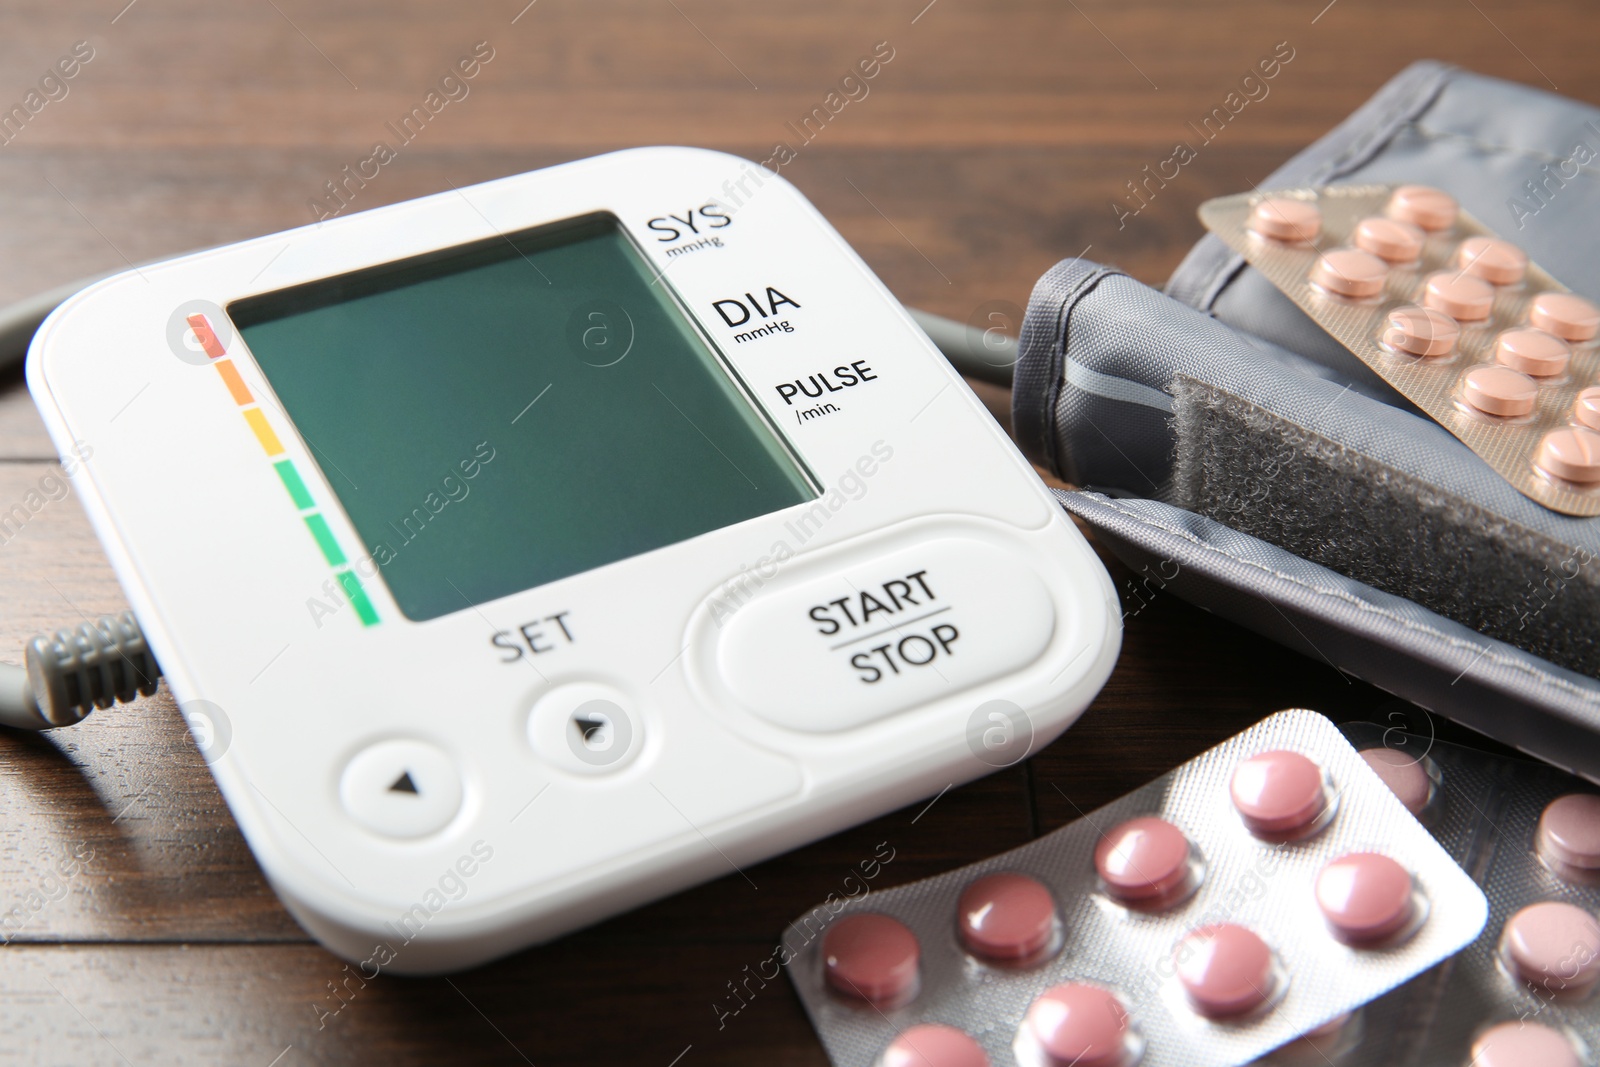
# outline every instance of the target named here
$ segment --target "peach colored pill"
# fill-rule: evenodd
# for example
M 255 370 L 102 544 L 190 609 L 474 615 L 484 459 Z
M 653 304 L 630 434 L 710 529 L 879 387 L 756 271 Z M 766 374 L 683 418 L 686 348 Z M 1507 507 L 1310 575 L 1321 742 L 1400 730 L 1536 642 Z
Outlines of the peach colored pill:
M 1384 261 L 1372 254 L 1358 249 L 1337 249 L 1321 255 L 1311 270 L 1310 280 L 1322 289 L 1340 296 L 1355 298 L 1371 297 L 1381 291 L 1388 269 Z
M 1574 418 L 1580 423 L 1592 430 L 1600 430 L 1600 387 L 1588 387 L 1579 393 L 1574 406 Z
M 1385 211 L 1389 216 L 1418 226 L 1427 231 L 1438 231 L 1447 229 L 1454 224 L 1458 213 L 1458 203 L 1452 196 L 1438 189 L 1419 185 L 1404 185 L 1394 191 Z
M 1517 328 L 1500 333 L 1496 343 L 1495 358 L 1499 363 L 1514 370 L 1537 377 L 1551 377 L 1561 374 L 1566 370 L 1571 354 L 1570 346 L 1559 337 L 1535 328 Z
M 1600 309 L 1589 301 L 1574 294 L 1549 292 L 1536 296 L 1530 307 L 1529 316 L 1533 325 L 1569 341 L 1583 341 L 1595 337 L 1600 330 Z
M 1119 998 L 1104 989 L 1083 983 L 1069 983 L 1050 988 L 1038 997 L 1029 1008 L 1024 1024 L 1047 1058 L 1048 1067 L 1121 1067 L 1128 1058 L 1129 1017 Z
M 1314 824 L 1328 806 L 1322 771 L 1319 766 L 1300 753 L 1287 750 L 1274 750 L 1261 753 L 1241 762 L 1235 769 L 1230 785 L 1232 801 L 1249 828 L 1257 833 L 1292 834 Z
M 1542 1024 L 1523 1021 L 1513 1021 L 1500 1024 L 1483 1033 L 1472 1045 L 1471 1067 L 1583 1067 L 1570 1040 L 1560 1031 Z
M 1600 869 L 1600 794 L 1576 793 L 1559 797 L 1546 806 L 1538 825 L 1537 846 L 1540 855 L 1571 867 L 1587 870 Z
M 916 990 L 921 950 L 915 935 L 899 921 L 881 914 L 865 913 L 840 919 L 825 934 L 822 947 L 825 975 L 829 985 L 842 994 L 877 1003 L 891 1003 L 900 1000 Z
M 1600 482 L 1600 432 L 1580 427 L 1569 427 L 1551 431 L 1541 440 L 1535 464 L 1546 472 L 1561 479 L 1586 485 Z
M 1136 817 L 1115 827 L 1100 840 L 1096 847 L 1094 859 L 1097 870 L 1108 891 L 1114 896 L 1126 901 L 1152 901 L 1178 892 L 1189 879 L 1190 845 L 1182 830 L 1158 817 Z
M 1477 236 L 1464 240 L 1458 251 L 1457 264 L 1470 273 L 1496 285 L 1510 285 L 1521 280 L 1527 268 L 1528 260 L 1526 253 L 1514 244 L 1497 238 Z
M 1361 221 L 1354 230 L 1353 242 L 1358 248 L 1392 263 L 1410 263 L 1420 256 L 1426 236 L 1419 228 L 1409 223 L 1382 217 L 1371 217 Z
M 1414 355 L 1431 357 L 1449 353 L 1454 347 L 1460 331 L 1454 319 L 1444 313 L 1427 308 L 1411 305 L 1393 309 L 1386 317 L 1386 324 L 1380 340 L 1388 347 Z
M 993 959 L 1016 960 L 1031 957 L 1047 947 L 1054 937 L 1057 924 L 1056 904 L 1048 889 L 1034 878 L 1014 873 L 998 873 L 975 880 L 963 892 L 958 903 L 958 922 L 960 935 L 967 948 L 976 955 Z
M 1321 231 L 1321 213 L 1317 205 L 1309 201 L 1283 198 L 1268 198 L 1257 204 L 1251 214 L 1247 228 L 1263 236 L 1286 242 L 1311 242 Z
M 1412 920 L 1414 884 L 1411 874 L 1392 858 L 1372 851 L 1348 854 L 1325 865 L 1316 877 L 1315 894 L 1318 905 L 1330 927 L 1343 940 L 1360 943 L 1379 941 L 1403 929 Z
M 1400 751 L 1381 747 L 1361 751 L 1360 755 L 1391 791 L 1413 815 L 1421 814 L 1432 798 L 1433 783 L 1419 759 Z
M 1482 412 L 1503 417 L 1515 417 L 1525 415 L 1534 409 L 1539 385 L 1526 375 L 1504 366 L 1490 365 L 1475 367 L 1467 372 L 1462 381 L 1462 397 L 1469 405 Z
M 990 1060 L 980 1045 L 969 1034 L 950 1026 L 939 1024 L 922 1024 L 903 1031 L 885 1050 L 881 1058 L 881 1067 L 990 1067 Z
M 1502 957 L 1513 974 L 1531 984 L 1557 992 L 1581 992 L 1593 986 L 1600 973 L 1600 925 L 1590 913 L 1575 905 L 1563 902 L 1547 901 L 1524 907 L 1507 920 L 1501 938 Z
M 1425 305 L 1462 321 L 1478 321 L 1486 318 L 1492 305 L 1494 294 L 1493 288 L 1482 279 L 1463 273 L 1445 271 L 1431 275 L 1425 285 L 1423 301 Z
M 1273 994 L 1273 958 L 1271 950 L 1259 936 L 1242 926 L 1224 923 L 1206 926 L 1192 932 L 1181 941 L 1175 951 L 1176 972 L 1190 1002 L 1199 1013 L 1214 1018 L 1243 1014 L 1264 1004 Z

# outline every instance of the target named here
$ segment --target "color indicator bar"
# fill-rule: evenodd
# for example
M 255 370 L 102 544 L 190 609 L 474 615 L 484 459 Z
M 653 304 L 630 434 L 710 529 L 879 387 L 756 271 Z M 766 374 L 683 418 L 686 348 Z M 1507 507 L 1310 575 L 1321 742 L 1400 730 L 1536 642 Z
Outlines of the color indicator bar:
M 292 458 L 282 457 L 286 450 L 264 411 L 259 407 L 233 361 L 226 358 L 226 351 L 205 315 L 195 314 L 186 317 L 190 328 L 215 367 L 253 434 L 273 464 L 274 468 L 327 563 L 335 569 L 335 576 L 364 627 L 375 625 L 381 620 L 326 519 L 316 508 L 316 503 Z

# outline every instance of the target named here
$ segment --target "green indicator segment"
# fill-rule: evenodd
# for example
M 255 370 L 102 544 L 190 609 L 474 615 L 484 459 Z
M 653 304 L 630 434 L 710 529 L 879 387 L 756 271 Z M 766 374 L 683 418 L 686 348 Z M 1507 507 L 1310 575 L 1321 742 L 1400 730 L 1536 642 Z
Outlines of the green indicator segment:
M 274 466 L 297 508 L 304 510 L 314 506 L 314 502 L 307 488 L 292 461 L 287 459 L 275 463 Z
M 348 563 L 326 521 L 319 512 L 305 516 L 306 522 L 329 564 L 337 567 Z
M 338 571 L 336 575 L 356 611 L 364 626 L 371 626 L 379 623 L 379 618 L 367 597 L 357 575 L 349 570 Z

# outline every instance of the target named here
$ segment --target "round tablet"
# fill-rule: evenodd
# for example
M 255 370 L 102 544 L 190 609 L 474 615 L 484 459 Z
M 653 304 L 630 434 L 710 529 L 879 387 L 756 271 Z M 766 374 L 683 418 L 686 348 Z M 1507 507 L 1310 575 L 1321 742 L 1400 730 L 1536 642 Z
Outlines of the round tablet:
M 1118 998 L 1104 989 L 1083 983 L 1068 983 L 1048 989 L 1035 1000 L 1028 1010 L 1024 1024 L 1045 1055 L 1051 1067 L 1120 1067 L 1127 1059 L 1130 1024 L 1126 1010 Z
M 1057 923 L 1056 904 L 1049 890 L 1036 879 L 1016 873 L 997 873 L 980 878 L 969 885 L 962 893 L 958 903 L 958 925 L 963 944 L 975 955 L 1000 960 L 1026 959 L 1045 949 L 1054 937 Z
M 880 1061 L 882 1067 L 990 1067 L 990 1059 L 975 1039 L 961 1030 L 941 1024 L 922 1024 L 905 1030 L 895 1038 L 885 1050 Z
M 887 915 L 864 913 L 843 918 L 830 927 L 824 937 L 822 947 L 826 980 L 831 987 L 842 994 L 877 1003 L 898 1001 L 915 990 L 918 979 L 920 949 L 915 935 L 903 924 Z
M 1378 941 L 1397 933 L 1412 920 L 1414 886 L 1411 874 L 1393 859 L 1380 853 L 1360 852 L 1346 855 L 1325 865 L 1318 874 L 1315 885 L 1315 897 L 1326 921 L 1341 939 L 1356 942 Z
M 1574 407 L 1573 414 L 1576 421 L 1593 430 L 1600 431 L 1600 387 L 1588 387 L 1579 392 Z
M 1590 301 L 1571 293 L 1546 292 L 1534 298 L 1529 311 L 1530 323 L 1568 341 L 1583 341 L 1595 337 L 1600 330 L 1600 310 Z
M 1471 1067 L 1582 1067 L 1581 1061 L 1569 1039 L 1560 1031 L 1542 1024 L 1518 1021 L 1499 1024 L 1483 1033 L 1472 1045 Z
M 1470 273 L 1496 285 L 1510 285 L 1521 280 L 1527 268 L 1528 260 L 1526 253 L 1514 244 L 1500 239 L 1476 235 L 1463 241 L 1458 251 L 1457 264 Z
M 1587 485 L 1600 482 L 1600 432 L 1580 427 L 1569 427 L 1551 431 L 1541 441 L 1535 463 L 1538 467 L 1556 477 L 1569 481 Z
M 1433 782 L 1420 760 L 1397 750 L 1380 747 L 1361 751 L 1360 755 L 1390 790 L 1414 816 L 1424 811 L 1432 796 Z
M 1147 816 L 1134 818 L 1115 827 L 1100 840 L 1095 849 L 1094 862 L 1100 877 L 1111 895 L 1126 901 L 1153 901 L 1179 891 L 1189 879 L 1190 844 L 1181 830 L 1162 819 Z
M 1569 344 L 1554 335 L 1535 328 L 1518 328 L 1502 332 L 1496 341 L 1495 358 L 1501 364 L 1517 371 L 1537 377 L 1549 377 L 1561 374 L 1566 370 L 1571 354 Z
M 1456 321 L 1448 315 L 1432 309 L 1411 305 L 1395 308 L 1387 314 L 1385 328 L 1379 340 L 1388 347 L 1414 355 L 1430 357 L 1448 354 L 1454 347 L 1460 331 Z
M 1488 316 L 1493 300 L 1493 287 L 1481 279 L 1464 273 L 1444 271 L 1430 275 L 1425 285 L 1423 300 L 1425 305 L 1462 321 L 1480 321 Z
M 1324 812 L 1328 803 L 1322 772 L 1318 765 L 1300 753 L 1287 750 L 1274 750 L 1261 753 L 1243 761 L 1235 768 L 1230 785 L 1232 802 L 1252 832 L 1273 834 L 1293 834 L 1314 824 Z
M 1440 190 L 1422 185 L 1404 185 L 1396 189 L 1387 205 L 1386 212 L 1390 217 L 1414 224 L 1429 232 L 1447 229 L 1454 224 L 1459 210 L 1455 198 Z
M 1191 1003 L 1198 1012 L 1212 1018 L 1239 1015 L 1253 1010 L 1269 1000 L 1273 993 L 1273 958 L 1271 950 L 1259 936 L 1242 926 L 1224 923 L 1205 926 L 1187 935 L 1175 950 L 1176 973 Z
M 1462 381 L 1462 398 L 1473 408 L 1494 416 L 1513 417 L 1525 415 L 1533 411 L 1538 393 L 1538 384 L 1524 374 L 1499 364 L 1474 367 L 1464 375 Z
M 1600 869 L 1600 795 L 1588 793 L 1575 793 L 1559 797 L 1546 806 L 1538 824 L 1537 847 L 1540 855 L 1570 867 L 1586 870 Z
M 1359 248 L 1392 263 L 1408 263 L 1415 260 L 1420 256 L 1426 236 L 1419 228 L 1409 223 L 1382 217 L 1370 217 L 1359 222 L 1353 234 L 1353 243 Z
M 1593 986 L 1600 973 L 1600 925 L 1588 911 L 1570 903 L 1547 901 L 1528 906 L 1517 912 L 1506 922 L 1501 939 L 1502 956 L 1512 973 L 1528 983 L 1557 992 L 1580 992 Z
M 1372 254 L 1358 249 L 1336 249 L 1320 256 L 1311 270 L 1310 276 L 1312 283 L 1325 290 L 1343 297 L 1360 298 L 1373 296 L 1381 291 L 1388 269 L 1383 260 Z
M 1305 200 L 1281 198 L 1268 198 L 1255 205 L 1247 225 L 1250 230 L 1263 236 L 1286 242 L 1311 242 L 1321 231 L 1321 213 L 1316 204 Z

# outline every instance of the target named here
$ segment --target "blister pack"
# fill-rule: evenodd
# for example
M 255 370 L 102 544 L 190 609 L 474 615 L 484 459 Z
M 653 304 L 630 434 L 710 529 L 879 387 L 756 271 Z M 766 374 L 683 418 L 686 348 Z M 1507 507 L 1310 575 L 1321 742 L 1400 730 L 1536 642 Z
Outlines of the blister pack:
M 1600 513 L 1600 310 L 1544 271 L 1513 243 L 1498 237 L 1463 211 L 1449 194 L 1425 186 L 1347 185 L 1237 195 L 1210 200 L 1199 209 L 1202 221 L 1328 332 L 1419 408 L 1448 429 L 1521 492 L 1555 511 L 1584 517 Z
M 939 876 L 848 900 L 828 899 L 786 929 L 781 956 L 824 1045 L 838 1067 L 1134 1067 L 1226 1067 L 1246 1063 L 1392 989 L 1473 942 L 1488 914 L 1484 896 L 1327 719 L 1311 710 L 1282 711 L 1134 792 L 1018 849 Z
M 1416 1067 L 1589 1067 L 1600 1052 L 1600 873 L 1600 796 L 1592 785 L 1544 764 L 1492 755 L 1367 723 L 1353 723 L 1340 727 L 1362 755 L 1488 895 L 1490 917 L 1480 937 L 1457 956 L 1327 1028 L 1275 1053 L 1262 1062 L 1285 1067 L 1369 1064 Z

